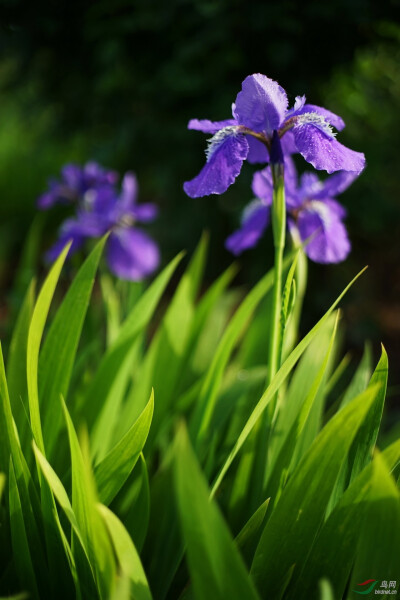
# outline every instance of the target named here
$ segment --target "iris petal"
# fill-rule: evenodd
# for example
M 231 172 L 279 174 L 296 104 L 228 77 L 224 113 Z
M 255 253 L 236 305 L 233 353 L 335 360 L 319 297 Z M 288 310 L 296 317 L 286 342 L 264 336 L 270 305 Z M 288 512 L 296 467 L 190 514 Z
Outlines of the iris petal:
M 235 116 L 240 124 L 249 128 L 256 132 L 263 132 L 272 133 L 273 130 L 278 129 L 283 120 L 287 110 L 288 105 L 288 101 L 286 93 L 282 87 L 275 81 L 261 74 L 254 74 L 246 78 L 242 84 L 242 90 L 237 96 L 235 104 Z
M 339 217 L 337 209 L 338 203 L 334 207 L 331 203 L 313 202 L 309 206 L 300 211 L 297 221 L 297 225 L 301 238 L 303 242 L 309 240 L 304 250 L 311 260 L 320 263 L 337 263 L 343 261 L 349 253 L 351 248 L 346 229 L 343 223 Z
M 120 278 L 135 281 L 139 281 L 149 275 L 158 267 L 160 259 L 159 250 L 157 244 L 146 234 L 140 230 L 131 228 L 121 228 L 114 230 L 109 239 L 107 245 L 107 258 L 111 271 Z
M 269 207 L 258 201 L 256 201 L 248 207 L 245 212 L 241 227 L 227 238 L 225 245 L 226 248 L 235 255 L 239 255 L 245 250 L 253 247 L 256 245 L 263 234 L 269 223 Z
M 248 142 L 249 146 L 249 151 L 247 157 L 247 161 L 252 164 L 262 163 L 264 164 L 269 161 L 269 155 L 268 151 L 266 147 L 262 142 L 250 135 L 247 135 L 246 138 Z
M 297 148 L 307 162 L 311 163 L 317 170 L 325 170 L 329 173 L 342 170 L 349 171 L 359 174 L 365 168 L 365 157 L 363 153 L 356 152 L 339 143 L 334 137 L 330 137 L 319 128 L 312 123 L 300 124 L 294 126 L 292 130 L 294 135 Z
M 206 133 L 214 134 L 220 130 L 228 126 L 232 126 L 237 124 L 236 120 L 232 119 L 225 120 L 219 121 L 212 121 L 205 119 L 191 119 L 188 124 L 188 129 L 193 130 L 197 130 Z
M 226 131 L 225 138 L 222 134 L 220 140 L 211 141 L 209 148 L 208 157 L 206 164 L 197 176 L 184 184 L 184 190 L 188 196 L 193 198 L 200 197 L 212 194 L 222 194 L 235 180 L 239 174 L 244 160 L 246 159 L 249 149 L 248 143 L 245 137 L 237 132 L 235 128 L 227 127 L 230 131 Z M 222 129 L 217 135 L 225 131 Z

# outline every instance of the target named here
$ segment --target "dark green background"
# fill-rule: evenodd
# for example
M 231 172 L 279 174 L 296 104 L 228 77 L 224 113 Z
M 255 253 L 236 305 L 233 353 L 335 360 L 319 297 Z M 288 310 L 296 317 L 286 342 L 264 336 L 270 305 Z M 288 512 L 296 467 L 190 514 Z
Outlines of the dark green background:
M 377 355 L 381 339 L 388 348 L 394 385 L 398 379 L 400 315 L 400 115 L 400 49 L 399 2 L 392 0 L 277 1 L 245 0 L 194 1 L 180 0 L 81 0 L 40 2 L 5 0 L 0 4 L 0 159 L 1 271 L 3 292 L 9 288 L 23 239 L 35 213 L 35 198 L 45 188 L 48 175 L 56 174 L 66 161 L 82 162 L 92 158 L 121 171 L 132 169 L 138 174 L 141 201 L 157 201 L 162 211 L 153 231 L 161 245 L 165 261 L 182 248 L 192 250 L 204 227 L 210 230 L 212 258 L 207 278 L 211 279 L 232 260 L 223 247 L 224 239 L 237 225 L 241 209 L 250 198 L 251 167 L 246 166 L 236 184 L 223 196 L 191 200 L 182 192 L 182 182 L 195 176 L 204 162 L 205 135 L 185 130 L 190 117 L 221 119 L 230 117 L 230 107 L 246 74 L 261 72 L 280 81 L 292 101 L 296 95 L 305 93 L 311 103 L 321 104 L 342 115 L 348 125 L 339 140 L 367 155 L 368 169 L 342 198 L 349 211 L 348 225 L 353 245 L 352 256 L 341 266 L 310 265 L 310 287 L 307 298 L 304 327 L 310 326 L 349 279 L 367 263 L 371 267 L 346 301 L 347 346 L 359 353 L 366 338 L 371 338 Z M 271 248 L 268 236 L 259 247 L 243 256 L 239 283 L 251 283 L 272 263 Z M 55 231 L 52 219 L 46 229 L 44 247 L 50 243 Z

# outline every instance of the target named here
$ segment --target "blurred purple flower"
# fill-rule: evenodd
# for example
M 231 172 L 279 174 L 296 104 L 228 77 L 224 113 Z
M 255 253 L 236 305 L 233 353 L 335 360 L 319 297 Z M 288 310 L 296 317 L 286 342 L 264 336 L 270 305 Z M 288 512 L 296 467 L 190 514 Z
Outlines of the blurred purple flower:
M 46 258 L 50 261 L 54 261 L 68 241 L 72 240 L 70 254 L 80 249 L 87 238 L 98 238 L 109 232 L 107 243 L 106 255 L 108 264 L 111 271 L 120 278 L 134 281 L 138 281 L 148 276 L 158 267 L 160 259 L 159 249 L 156 243 L 143 231 L 136 227 L 136 223 L 147 223 L 153 221 L 157 215 L 157 207 L 152 203 L 137 204 L 137 181 L 134 173 L 127 173 L 123 179 L 120 194 L 114 187 L 107 185 L 87 189 L 78 207 L 76 217 L 66 220 L 60 230 L 59 239 L 47 253 Z
M 240 172 L 243 163 L 246 159 L 251 163 L 267 163 L 270 159 L 269 153 L 274 130 L 279 135 L 284 155 L 299 153 L 317 169 L 330 173 L 343 170 L 359 174 L 365 166 L 365 158 L 363 154 L 349 149 L 337 141 L 332 126 L 341 131 L 345 125 L 340 117 L 321 107 L 305 103 L 305 96 L 297 97 L 293 108 L 288 111 L 288 99 L 285 91 L 278 83 L 262 74 L 254 74 L 246 78 L 232 108 L 233 118 L 216 122 L 194 119 L 189 122 L 188 128 L 212 134 L 206 151 L 207 161 L 200 173 L 192 180 L 184 183 L 184 190 L 191 197 L 199 197 L 211 194 L 221 194 L 232 184 Z
M 48 190 L 38 198 L 37 203 L 39 209 L 46 210 L 57 204 L 68 204 L 83 201 L 87 193 L 93 190 L 98 190 L 102 188 L 112 188 L 118 182 L 118 174 L 113 171 L 106 170 L 96 163 L 92 161 L 82 167 L 74 164 L 68 164 L 64 166 L 61 172 L 61 176 L 60 180 L 53 178 L 48 181 Z
M 302 175 L 298 184 L 296 169 L 291 159 L 287 157 L 285 161 L 285 189 L 289 228 L 293 236 L 299 238 L 302 243 L 306 242 L 305 251 L 309 258 L 318 263 L 335 263 L 343 261 L 350 252 L 351 247 L 343 220 L 347 214 L 344 208 L 334 198 L 346 190 L 358 175 L 353 172 L 339 171 L 321 182 L 314 173 L 306 173 Z M 254 247 L 262 236 L 269 223 L 273 189 L 272 176 L 270 166 L 254 174 L 252 188 L 257 197 L 244 211 L 240 229 L 226 239 L 226 248 L 236 255 L 249 248 Z

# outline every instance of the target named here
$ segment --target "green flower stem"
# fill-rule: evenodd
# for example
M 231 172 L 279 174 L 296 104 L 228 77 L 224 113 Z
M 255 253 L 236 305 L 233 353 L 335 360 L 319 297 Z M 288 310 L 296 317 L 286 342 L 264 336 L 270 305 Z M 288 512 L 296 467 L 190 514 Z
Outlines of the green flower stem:
M 274 188 L 273 192 L 272 215 L 272 225 L 275 254 L 274 271 L 274 280 L 273 295 L 271 317 L 271 326 L 269 350 L 268 371 L 268 377 L 267 384 L 269 385 L 279 368 L 280 364 L 281 330 L 281 307 L 282 285 L 283 261 L 283 254 L 285 245 L 286 229 L 286 211 L 284 181 L 283 165 L 272 165 L 272 171 Z
M 273 296 L 271 310 L 271 325 L 269 343 L 269 349 L 267 383 L 267 388 L 280 368 L 281 333 L 282 283 L 283 269 L 283 256 L 286 234 L 286 212 L 283 165 L 271 165 L 273 181 L 272 223 L 275 254 Z M 254 460 L 251 486 L 252 492 L 249 502 L 251 510 L 255 510 L 263 499 L 268 451 L 269 439 L 277 398 L 277 394 L 269 405 L 267 410 L 261 418 L 254 429 Z

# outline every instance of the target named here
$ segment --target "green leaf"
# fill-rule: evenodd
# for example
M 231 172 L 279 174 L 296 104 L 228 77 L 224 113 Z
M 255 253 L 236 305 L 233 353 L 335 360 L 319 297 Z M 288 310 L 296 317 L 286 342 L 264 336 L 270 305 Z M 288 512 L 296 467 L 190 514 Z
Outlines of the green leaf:
M 149 524 L 150 512 L 150 497 L 149 478 L 145 459 L 142 452 L 139 458 L 139 460 L 121 491 L 115 501 L 113 508 L 114 512 L 123 517 L 123 521 L 138 551 L 141 552 L 147 533 Z
M 267 483 L 267 492 L 273 499 L 274 505 L 277 503 L 281 490 L 284 486 L 293 466 L 294 454 L 295 449 L 304 429 L 307 425 L 310 413 L 323 383 L 329 363 L 334 345 L 337 328 L 338 319 L 337 317 L 332 333 L 329 345 L 323 361 L 314 379 L 306 397 L 292 426 L 289 430 L 283 428 L 279 432 L 279 436 L 282 444 L 280 452 L 274 465 L 269 479 Z
M 106 307 L 107 325 L 107 347 L 111 346 L 117 337 L 120 325 L 121 315 L 121 306 L 120 297 L 115 288 L 112 277 L 108 274 L 102 274 L 100 280 L 101 288 L 105 306 Z
M 259 590 L 263 593 L 264 597 L 276 597 L 290 568 L 295 564 L 294 577 L 299 572 L 309 553 L 318 530 L 322 523 L 329 499 L 340 469 L 356 433 L 375 398 L 376 388 L 372 388 L 359 396 L 340 412 L 326 425 L 304 457 L 283 491 L 278 503 L 271 515 L 261 537 L 254 559 L 251 572 Z
M 6 484 L 6 478 L 5 474 L 0 472 L 0 500 L 1 500 L 3 492 L 4 492 L 5 482 Z
M 382 416 L 387 387 L 388 369 L 388 358 L 384 348 L 382 345 L 382 353 L 378 364 L 368 385 L 368 387 L 378 386 L 378 391 L 376 397 L 371 409 L 359 430 L 352 444 L 347 461 L 344 464 L 332 495 L 328 511 L 329 513 L 342 494 L 344 490 L 349 484 L 360 472 L 371 459 L 373 450 L 377 439 Z
M 39 407 L 38 382 L 38 372 L 39 350 L 46 321 L 52 299 L 62 268 L 70 247 L 70 242 L 61 253 L 52 267 L 43 285 L 38 297 L 33 313 L 28 335 L 27 354 L 27 383 L 31 426 L 32 432 L 37 445 L 44 453 L 44 445 Z
M 333 584 L 335 598 L 342 598 L 346 587 L 356 552 L 360 530 L 364 516 L 368 493 L 370 489 L 373 466 L 370 462 L 367 467 L 358 475 L 343 494 L 321 529 L 301 573 L 293 587 L 293 597 L 297 600 L 311 600 L 318 597 L 316 582 L 322 577 L 327 578 Z M 400 439 L 382 452 L 382 458 L 390 470 L 400 461 Z
M 285 393 L 279 395 L 273 428 L 273 434 L 269 442 L 269 465 L 274 465 L 278 455 L 282 450 L 283 445 L 294 425 L 299 420 L 299 413 L 311 396 L 315 396 L 314 400 L 311 405 L 315 405 L 307 424 L 307 427 L 297 445 L 296 458 L 299 459 L 315 437 L 318 431 L 324 396 L 324 391 L 321 377 L 325 378 L 330 366 L 328 355 L 334 352 L 332 334 L 337 331 L 336 318 L 333 313 L 325 324 L 318 332 L 302 356 L 294 371 L 287 389 Z M 319 385 L 315 390 L 315 381 L 319 381 Z
M 143 559 L 147 567 L 147 574 L 153 595 L 158 600 L 164 600 L 167 594 L 177 570 L 182 561 L 184 554 L 184 550 L 179 528 L 179 520 L 175 495 L 171 492 L 174 488 L 174 481 L 170 458 L 171 452 L 169 452 L 161 467 L 152 479 L 150 488 L 151 502 L 151 518 L 144 548 Z
M 323 579 L 319 581 L 320 595 L 320 600 L 335 600 L 334 592 L 330 583 L 327 579 Z
M 101 598 L 108 599 L 115 577 L 115 567 L 112 550 L 104 524 L 96 509 L 97 503 L 97 495 L 93 475 L 91 471 L 87 438 L 82 437 L 83 445 L 81 450 L 73 424 L 64 401 L 62 405 L 67 426 L 71 454 L 72 472 L 72 509 L 75 515 L 85 548 L 87 547 L 90 563 L 94 571 L 97 585 Z
M 235 539 L 236 544 L 239 549 L 242 556 L 248 566 L 250 566 L 263 529 L 263 525 L 265 521 L 265 518 L 269 504 L 271 498 L 269 498 L 264 501 L 250 518 L 241 530 Z
M 131 427 L 120 441 L 95 468 L 95 477 L 101 502 L 107 505 L 111 502 L 128 477 L 136 463 L 142 451 L 148 435 L 152 419 L 154 408 L 154 394 L 152 393 L 149 402 L 138 419 Z
M 104 236 L 96 245 L 79 270 L 53 320 L 47 335 L 40 355 L 39 366 L 39 376 L 40 388 L 39 392 L 45 442 L 50 456 L 57 440 L 61 423 L 61 413 L 59 401 L 60 396 L 67 398 L 68 390 L 77 349 L 94 282 L 95 276 L 106 239 Z
M 46 562 L 41 538 L 39 534 L 39 528 L 41 521 L 39 503 L 30 473 L 24 456 L 22 452 L 11 410 L 1 346 L 0 344 L 0 463 L 0 468 L 4 471 L 10 467 L 10 459 L 12 458 L 12 469 L 16 484 L 17 498 L 14 492 L 14 500 L 22 506 L 23 517 L 27 540 L 34 551 L 32 558 L 34 565 L 34 570 L 39 580 L 39 585 L 42 586 L 44 573 L 43 566 Z M 38 514 L 38 523 L 35 519 Z M 8 461 L 8 467 L 4 466 Z
M 216 505 L 210 500 L 207 486 L 189 442 L 185 428 L 181 427 L 176 436 L 175 455 L 175 482 L 177 499 L 183 533 L 187 546 L 187 559 L 195 596 L 198 600 L 221 599 L 240 600 L 258 598 L 257 594 L 227 527 Z
M 366 343 L 362 359 L 345 393 L 340 406 L 342 407 L 349 403 L 352 399 L 365 390 L 371 377 L 372 367 L 372 358 L 370 345 Z
M 300 253 L 300 249 L 295 256 L 288 273 L 282 295 L 282 305 L 280 319 L 280 326 L 279 357 L 279 364 L 281 361 L 282 353 L 286 327 L 287 327 L 295 302 L 296 292 L 296 282 L 295 278 L 296 268 Z
M 377 440 L 380 425 L 382 417 L 387 388 L 388 370 L 388 357 L 385 349 L 382 345 L 382 352 L 381 357 L 368 385 L 368 387 L 378 386 L 379 391 L 369 413 L 359 430 L 353 443 L 351 454 L 350 461 L 352 467 L 350 480 L 351 482 L 371 459 L 373 450 Z
M 91 445 L 92 455 L 96 457 L 96 462 L 100 462 L 107 454 L 110 451 L 116 427 L 121 417 L 121 409 L 128 384 L 131 378 L 134 365 L 139 361 L 139 357 L 141 346 L 141 341 L 139 337 L 133 344 L 129 340 L 129 346 L 127 352 L 125 344 L 121 346 L 121 351 L 122 360 L 116 373 L 114 369 L 110 377 L 114 377 L 111 387 L 95 422 L 91 434 Z
M 9 503 L 10 519 L 11 537 L 13 552 L 13 556 L 21 587 L 27 588 L 34 598 L 40 598 L 34 569 L 28 543 L 20 497 L 19 494 L 12 460 L 10 457 L 9 478 Z
M 112 541 L 115 552 L 122 574 L 129 577 L 131 584 L 131 597 L 137 600 L 151 600 L 152 598 L 145 573 L 140 558 L 134 545 L 127 531 L 119 519 L 104 505 L 98 504 L 97 508 L 105 523 Z
M 74 512 L 64 486 L 51 466 L 33 441 L 33 449 L 37 463 L 53 495 L 61 507 L 68 520 L 79 543 L 79 547 L 75 547 L 73 554 L 65 537 L 57 515 L 56 519 L 56 523 L 59 528 L 65 551 L 70 564 L 70 569 L 76 586 L 78 598 L 80 596 L 82 587 L 91 596 L 94 586 L 94 581 L 95 573 L 90 563 L 89 552 L 86 542 L 83 538 Z
M 77 520 L 66 491 L 61 481 L 47 460 L 33 441 L 33 447 L 36 459 L 41 470 L 49 486 L 68 519 L 75 533 L 82 543 L 83 548 L 85 548 L 85 544 L 81 535 Z
M 274 398 L 276 393 L 287 377 L 294 366 L 318 332 L 325 324 L 340 301 L 349 289 L 365 270 L 364 268 L 348 285 L 325 314 L 303 339 L 294 349 L 276 374 L 271 383 L 257 404 L 240 434 L 236 443 L 227 458 L 212 488 L 212 495 L 214 495 L 229 468 L 251 432 L 253 428 L 269 403 Z
M 400 498 L 399 491 L 394 480 L 390 475 L 383 459 L 377 454 L 374 459 L 372 480 L 367 503 L 362 531 L 357 550 L 357 556 L 351 579 L 347 599 L 353 599 L 359 596 L 353 592 L 358 589 L 357 585 L 371 578 L 379 577 L 379 580 L 394 581 L 396 590 L 399 582 L 398 578 L 400 571 Z
M 19 431 L 20 440 L 24 437 L 23 432 L 26 432 L 27 420 L 27 384 L 26 373 L 27 367 L 26 362 L 28 333 L 34 305 L 35 287 L 35 282 L 33 279 L 27 291 L 14 328 L 8 355 L 7 368 L 7 380 L 13 415 Z

